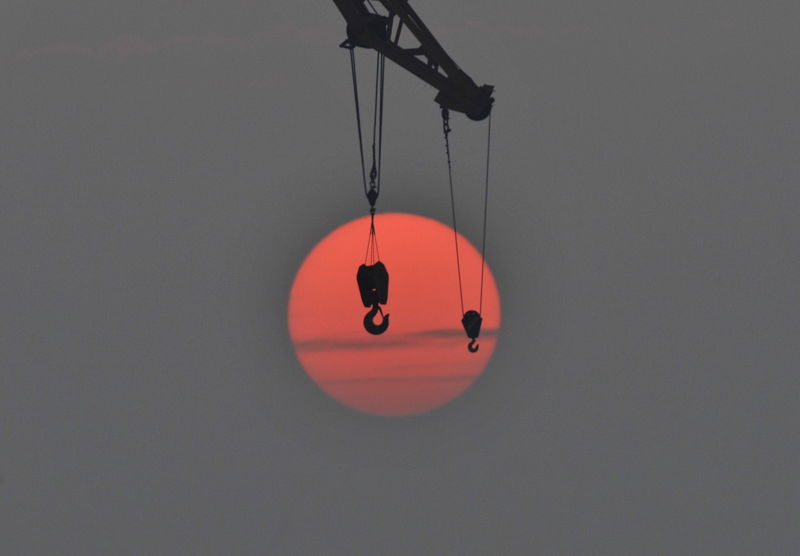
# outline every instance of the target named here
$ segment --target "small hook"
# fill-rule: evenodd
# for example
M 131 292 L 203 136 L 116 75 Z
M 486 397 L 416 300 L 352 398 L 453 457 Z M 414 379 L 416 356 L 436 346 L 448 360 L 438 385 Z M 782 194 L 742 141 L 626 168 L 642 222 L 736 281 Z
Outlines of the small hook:
M 363 320 L 364 327 L 369 334 L 379 335 L 385 332 L 389 325 L 389 314 L 384 315 L 378 304 L 376 302 L 365 316 Z M 383 319 L 381 324 L 376 324 L 372 321 L 380 310 Z
M 475 344 L 477 340 L 476 338 L 472 338 L 468 345 L 468 350 L 472 353 L 476 353 L 479 349 L 479 345 L 475 345 Z

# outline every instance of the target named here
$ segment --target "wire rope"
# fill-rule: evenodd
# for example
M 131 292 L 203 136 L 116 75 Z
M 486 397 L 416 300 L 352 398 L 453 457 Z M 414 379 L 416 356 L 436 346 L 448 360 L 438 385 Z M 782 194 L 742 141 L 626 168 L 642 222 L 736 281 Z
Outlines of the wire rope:
M 479 306 L 479 313 L 482 313 L 482 308 L 485 264 L 486 254 L 486 244 L 487 222 L 488 210 L 489 180 L 490 158 L 491 142 L 492 116 L 490 112 L 488 122 L 487 141 L 485 182 L 484 201 L 483 229 L 482 238 L 481 272 Z
M 365 256 L 365 263 L 373 264 L 380 260 L 380 256 L 374 222 L 375 208 L 374 204 L 380 192 L 381 181 L 382 143 L 385 79 L 385 56 L 379 52 L 376 61 L 375 88 L 373 111 L 372 146 L 372 167 L 370 171 L 369 188 L 367 185 L 365 160 L 364 155 L 362 126 L 360 114 L 360 105 L 358 91 L 357 66 L 355 61 L 354 48 L 350 48 L 350 54 L 351 70 L 353 83 L 359 144 L 359 150 L 364 191 L 370 203 L 370 214 L 371 218 L 369 234 Z
M 451 130 L 449 123 L 449 112 L 446 107 L 442 107 L 443 127 L 448 170 L 448 176 L 454 237 L 459 293 L 462 315 L 465 315 L 463 292 L 463 287 L 457 226 L 454 189 L 453 175 L 449 137 Z M 479 313 L 482 313 L 485 267 L 488 212 L 490 158 L 491 144 L 491 113 L 489 116 L 487 136 L 486 167 L 484 190 L 484 198 L 481 255 L 481 268 L 479 298 Z
M 458 236 L 457 227 L 454 192 L 449 135 L 451 131 L 449 124 L 449 112 L 447 108 L 443 106 L 442 109 L 443 127 L 445 142 L 448 170 L 448 174 L 450 194 L 455 247 L 458 280 L 459 286 L 459 296 L 462 315 L 465 315 L 463 296 L 463 287 L 462 283 Z
M 360 108 L 358 90 L 356 65 L 355 60 L 354 48 L 350 48 L 350 55 L 351 69 L 353 84 L 356 115 L 358 134 L 362 176 L 363 185 L 365 194 L 367 193 L 367 186 L 365 165 L 363 147 L 362 127 L 360 115 Z

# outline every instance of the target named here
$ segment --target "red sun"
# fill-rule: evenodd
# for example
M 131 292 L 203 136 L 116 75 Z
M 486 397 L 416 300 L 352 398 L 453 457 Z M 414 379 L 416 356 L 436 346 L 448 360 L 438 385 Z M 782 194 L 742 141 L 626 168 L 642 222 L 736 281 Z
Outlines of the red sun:
M 389 273 L 388 300 L 382 311 L 391 315 L 389 329 L 379 337 L 364 331 L 362 321 L 369 308 L 363 307 L 356 280 L 357 268 L 364 262 L 369 230 L 369 217 L 359 218 L 336 229 L 318 243 L 302 263 L 291 289 L 288 312 L 288 325 L 298 359 L 308 374 L 323 391 L 340 402 L 356 410 L 384 416 L 402 416 L 423 413 L 447 403 L 465 391 L 484 370 L 495 348 L 500 321 L 500 305 L 497 287 L 489 267 L 485 266 L 482 311 L 483 321 L 476 354 L 467 351 L 468 338 L 461 324 L 462 316 L 452 228 L 432 219 L 404 213 L 376 214 L 375 224 L 381 259 Z M 481 273 L 481 254 L 460 234 L 459 243 L 465 310 L 478 310 Z

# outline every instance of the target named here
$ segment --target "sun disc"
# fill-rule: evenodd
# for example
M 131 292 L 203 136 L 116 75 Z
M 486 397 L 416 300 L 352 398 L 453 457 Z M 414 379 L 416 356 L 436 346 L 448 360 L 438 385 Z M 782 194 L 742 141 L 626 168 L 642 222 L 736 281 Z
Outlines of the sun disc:
M 378 336 L 367 334 L 362 323 L 367 310 L 362 304 L 356 280 L 356 271 L 364 261 L 369 228 L 369 217 L 359 218 L 335 229 L 318 243 L 306 257 L 296 275 L 289 297 L 288 326 L 298 359 L 308 375 L 325 393 L 349 407 L 368 413 L 386 416 L 403 416 L 427 412 L 452 400 L 469 388 L 484 370 L 495 348 L 500 324 L 500 300 L 495 280 L 487 264 L 484 271 L 482 310 L 483 321 L 476 354 L 467 351 L 468 339 L 461 323 L 462 314 L 452 228 L 430 218 L 404 213 L 389 213 L 376 216 L 375 223 L 381 258 L 389 273 L 389 291 L 384 313 L 392 315 L 388 331 Z M 463 236 L 458 237 L 465 311 L 480 308 L 481 253 Z

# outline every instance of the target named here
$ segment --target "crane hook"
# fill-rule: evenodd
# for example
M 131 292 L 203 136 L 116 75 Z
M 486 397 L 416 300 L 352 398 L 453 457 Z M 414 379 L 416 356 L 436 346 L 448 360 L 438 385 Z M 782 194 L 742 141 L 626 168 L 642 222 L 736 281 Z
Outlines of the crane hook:
M 384 315 L 381 309 L 376 302 L 365 316 L 363 320 L 364 327 L 369 334 L 379 335 L 385 332 L 389 325 L 389 314 Z M 382 321 L 380 324 L 376 324 L 372 321 L 380 310 L 382 317 Z
M 479 346 L 475 344 L 480 332 L 481 325 L 483 319 L 478 311 L 470 310 L 463 314 L 462 323 L 467 335 L 471 340 L 468 345 L 468 350 L 472 353 L 478 352 Z

